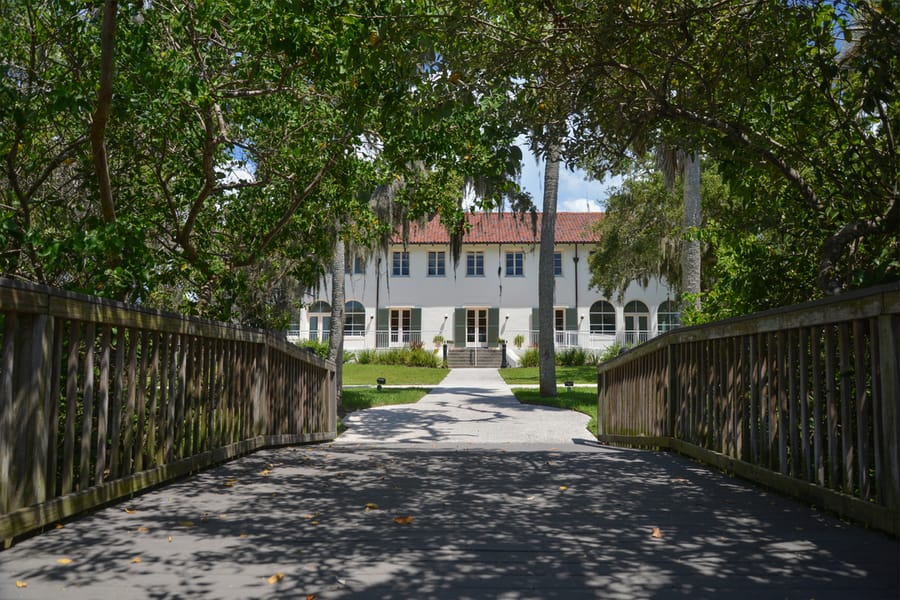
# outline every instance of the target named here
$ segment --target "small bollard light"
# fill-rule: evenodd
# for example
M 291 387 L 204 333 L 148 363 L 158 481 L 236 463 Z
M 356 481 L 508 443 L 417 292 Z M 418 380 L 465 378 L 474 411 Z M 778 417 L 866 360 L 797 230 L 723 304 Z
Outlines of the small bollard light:
M 382 386 L 386 383 L 386 379 L 384 377 L 380 377 L 376 379 L 377 385 L 377 389 L 379 392 L 382 391 Z
M 567 390 L 567 392 L 571 392 L 574 385 L 574 382 L 572 381 L 565 381 L 564 384 Z

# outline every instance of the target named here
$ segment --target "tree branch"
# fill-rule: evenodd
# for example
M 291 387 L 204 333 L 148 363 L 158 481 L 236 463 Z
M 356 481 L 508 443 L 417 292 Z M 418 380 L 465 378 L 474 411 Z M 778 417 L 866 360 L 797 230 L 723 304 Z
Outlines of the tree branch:
M 94 166 L 98 181 L 100 200 L 104 221 L 109 223 L 115 220 L 115 211 L 105 143 L 105 131 L 111 112 L 113 89 L 117 0 L 105 0 L 104 4 L 101 37 L 100 81 L 97 106 L 92 118 L 91 133 L 91 141 Z
M 274 226 L 267 232 L 259 246 L 246 258 L 234 263 L 233 267 L 243 267 L 255 263 L 273 241 L 284 229 L 290 220 L 300 207 L 303 202 L 317 187 L 337 161 L 343 147 L 351 137 L 347 133 L 339 142 L 339 148 L 335 151 L 307 185 L 293 200 L 290 206 L 285 211 Z

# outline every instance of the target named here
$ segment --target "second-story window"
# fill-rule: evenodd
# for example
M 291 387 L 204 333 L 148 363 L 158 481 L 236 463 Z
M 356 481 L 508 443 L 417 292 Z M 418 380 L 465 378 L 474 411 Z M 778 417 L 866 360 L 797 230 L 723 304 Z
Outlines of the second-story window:
M 472 251 L 467 252 L 466 263 L 467 265 L 466 276 L 484 276 L 484 253 L 480 251 Z
M 352 256 L 354 257 L 347 256 L 345 263 L 345 269 L 347 274 L 365 274 L 366 270 L 366 262 L 365 257 L 358 255 Z
M 524 254 L 521 252 L 506 252 L 506 276 L 524 276 Z
M 562 252 L 554 252 L 554 274 L 557 278 L 563 275 L 562 264 Z
M 427 272 L 428 276 L 445 276 L 445 252 L 441 251 L 428 251 L 428 265 Z
M 409 253 L 405 251 L 393 252 L 392 259 L 392 276 L 409 276 Z

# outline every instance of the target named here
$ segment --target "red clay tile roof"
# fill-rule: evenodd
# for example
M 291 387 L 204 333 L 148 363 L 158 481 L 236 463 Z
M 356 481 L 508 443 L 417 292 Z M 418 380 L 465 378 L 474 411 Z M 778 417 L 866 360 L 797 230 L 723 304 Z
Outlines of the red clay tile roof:
M 466 244 L 533 243 L 539 243 L 542 213 L 538 213 L 535 222 L 530 214 L 521 215 L 509 212 L 499 213 L 467 213 L 467 218 L 470 228 L 462 242 Z M 590 243 L 599 241 L 599 237 L 595 230 L 595 226 L 603 217 L 603 212 L 585 213 L 561 212 L 557 214 L 555 243 Z M 449 235 L 437 217 L 422 225 L 414 222 L 410 223 L 409 244 L 449 244 Z M 395 243 L 403 243 L 401 238 L 398 234 L 394 239 Z

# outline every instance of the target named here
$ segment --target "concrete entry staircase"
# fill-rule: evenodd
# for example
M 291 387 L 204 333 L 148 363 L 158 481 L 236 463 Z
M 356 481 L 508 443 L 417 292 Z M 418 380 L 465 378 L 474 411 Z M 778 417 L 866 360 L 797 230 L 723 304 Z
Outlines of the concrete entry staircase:
M 454 348 L 448 349 L 447 364 L 448 368 L 500 368 L 502 360 L 502 350 L 499 348 Z

